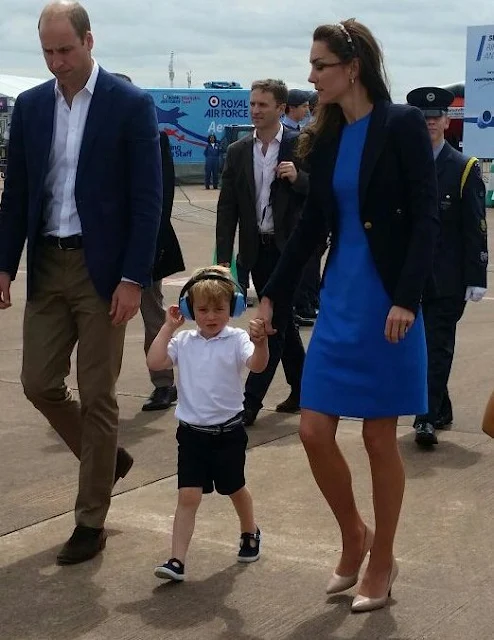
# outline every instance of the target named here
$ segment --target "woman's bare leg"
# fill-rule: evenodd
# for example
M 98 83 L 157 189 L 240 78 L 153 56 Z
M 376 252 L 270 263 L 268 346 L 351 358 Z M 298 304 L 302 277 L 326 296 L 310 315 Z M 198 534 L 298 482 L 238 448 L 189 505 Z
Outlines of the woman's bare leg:
M 358 571 L 362 556 L 366 527 L 356 507 L 352 486 L 352 480 L 349 468 L 335 440 L 339 417 L 335 416 L 330 416 L 309 410 L 303 409 L 301 413 L 300 436 L 309 460 L 313 475 L 322 493 L 333 512 L 341 529 L 343 551 L 340 561 L 335 570 L 340 576 L 349 576 L 354 574 Z

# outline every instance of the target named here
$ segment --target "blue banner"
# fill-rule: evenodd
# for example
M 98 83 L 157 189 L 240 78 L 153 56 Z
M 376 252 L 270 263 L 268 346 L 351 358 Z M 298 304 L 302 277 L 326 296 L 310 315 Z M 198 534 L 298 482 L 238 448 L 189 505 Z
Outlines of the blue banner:
M 250 124 L 249 101 L 250 91 L 241 89 L 229 90 L 199 89 L 146 89 L 154 101 L 156 108 L 160 130 L 165 130 L 169 138 L 175 164 L 183 164 L 204 163 L 204 150 L 209 135 L 215 134 L 219 142 L 223 136 L 224 126 L 230 124 Z

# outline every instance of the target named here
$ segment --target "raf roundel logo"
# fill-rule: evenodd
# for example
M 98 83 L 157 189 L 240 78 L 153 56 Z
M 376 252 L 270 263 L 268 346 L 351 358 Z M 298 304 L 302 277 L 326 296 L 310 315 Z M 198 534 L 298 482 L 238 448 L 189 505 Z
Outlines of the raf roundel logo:
M 219 106 L 220 100 L 216 95 L 212 95 L 209 99 L 209 105 L 213 108 L 215 108 Z
M 433 102 L 435 99 L 435 94 L 432 92 L 431 92 L 426 95 L 426 98 L 428 102 Z

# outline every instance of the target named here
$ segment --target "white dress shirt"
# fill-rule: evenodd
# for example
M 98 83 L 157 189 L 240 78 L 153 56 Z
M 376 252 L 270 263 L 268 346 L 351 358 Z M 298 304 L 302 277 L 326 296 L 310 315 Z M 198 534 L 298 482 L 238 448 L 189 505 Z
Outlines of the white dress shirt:
M 227 326 L 216 336 L 208 339 L 204 338 L 198 330 L 185 330 L 180 332 L 169 341 L 168 353 L 174 365 L 178 366 L 178 380 L 177 384 L 178 400 L 175 414 L 178 419 L 195 425 L 212 426 L 228 421 L 243 410 L 244 386 L 242 374 L 248 359 L 253 355 L 254 345 L 245 330 Z
M 280 123 L 280 129 L 274 139 L 270 142 L 265 154 L 262 153 L 263 142 L 258 138 L 256 130 L 254 133 L 253 157 L 256 198 L 256 212 L 258 229 L 260 233 L 266 233 L 270 234 L 274 233 L 274 225 L 272 209 L 270 202 L 271 185 L 275 177 L 276 168 L 278 164 L 278 160 L 279 150 L 283 134 L 283 127 Z
M 43 234 L 64 237 L 81 234 L 81 224 L 77 209 L 75 198 L 75 184 L 81 146 L 87 118 L 99 71 L 99 65 L 94 60 L 92 72 L 85 86 L 74 97 L 70 108 L 67 103 L 57 81 L 55 85 L 55 102 L 53 136 L 44 188 L 44 225 Z

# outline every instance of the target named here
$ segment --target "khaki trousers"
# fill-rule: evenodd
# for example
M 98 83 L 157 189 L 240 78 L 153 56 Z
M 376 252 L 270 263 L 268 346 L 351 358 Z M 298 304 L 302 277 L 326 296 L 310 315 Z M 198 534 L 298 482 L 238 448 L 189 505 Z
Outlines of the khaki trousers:
M 79 489 L 75 507 L 75 524 L 98 528 L 103 526 L 110 504 L 115 472 L 118 423 L 118 410 L 115 387 L 121 367 L 126 326 L 112 327 L 109 315 L 110 304 L 98 295 L 90 279 L 85 263 L 83 250 L 62 250 L 56 247 L 40 245 L 34 267 L 34 294 L 26 304 L 24 320 L 24 338 L 23 361 L 21 378 L 26 396 L 43 415 L 80 461 Z M 77 343 L 77 374 L 80 402 L 76 400 L 64 381 L 70 371 L 70 357 Z
M 166 319 L 166 312 L 163 306 L 162 279 L 152 283 L 150 287 L 143 289 L 142 293 L 140 309 L 144 324 L 145 332 L 144 350 L 146 355 L 153 341 L 164 323 Z M 174 379 L 173 368 L 159 371 L 149 371 L 152 384 L 157 388 L 164 387 L 171 387 L 174 383 Z

